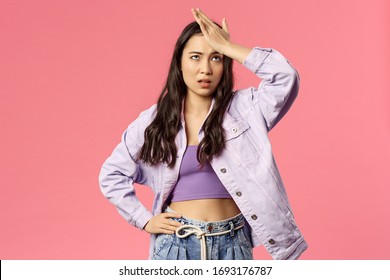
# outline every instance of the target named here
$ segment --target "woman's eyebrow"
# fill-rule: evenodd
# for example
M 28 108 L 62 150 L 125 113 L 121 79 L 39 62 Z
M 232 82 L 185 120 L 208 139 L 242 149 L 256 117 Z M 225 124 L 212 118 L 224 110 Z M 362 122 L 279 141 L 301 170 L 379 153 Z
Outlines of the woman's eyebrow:
M 187 53 L 192 54 L 202 54 L 200 55 L 205 54 L 199 51 L 191 51 Z M 217 54 L 221 54 L 216 51 L 215 51 L 210 54 L 212 55 Z
M 196 51 L 191 51 L 187 53 L 191 54 L 204 54 L 202 52 Z

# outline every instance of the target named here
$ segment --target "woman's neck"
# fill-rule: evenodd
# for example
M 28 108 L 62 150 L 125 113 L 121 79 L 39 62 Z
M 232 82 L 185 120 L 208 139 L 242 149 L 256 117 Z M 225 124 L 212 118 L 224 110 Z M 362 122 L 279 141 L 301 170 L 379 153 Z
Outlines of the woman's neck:
M 208 112 L 210 108 L 212 101 L 212 97 L 205 97 L 193 96 L 188 94 L 185 98 L 184 107 L 184 112 L 187 114 L 203 115 L 207 115 Z

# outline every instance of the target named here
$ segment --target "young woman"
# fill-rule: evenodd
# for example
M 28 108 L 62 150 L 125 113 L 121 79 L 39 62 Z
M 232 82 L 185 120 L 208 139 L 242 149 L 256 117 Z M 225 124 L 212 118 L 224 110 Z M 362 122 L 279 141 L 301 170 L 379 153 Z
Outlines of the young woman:
M 287 112 L 297 95 L 299 86 L 299 74 L 282 55 L 274 49 L 258 47 L 251 49 L 230 42 L 226 19 L 222 20 L 222 27 L 213 22 L 199 9 L 192 9 L 196 21 L 186 26 L 176 43 L 166 83 L 156 105 L 141 113 L 123 134 L 121 141 L 103 165 L 99 179 L 102 192 L 117 208 L 120 214 L 131 224 L 151 234 L 150 259 L 253 259 L 252 247 L 262 244 L 274 259 L 297 259 L 308 246 L 297 226 L 289 204 L 283 183 L 274 160 L 267 134 Z M 259 87 L 233 91 L 232 60 L 236 60 L 263 79 Z M 155 194 L 152 210 L 146 209 L 136 196 L 133 183 L 150 186 Z

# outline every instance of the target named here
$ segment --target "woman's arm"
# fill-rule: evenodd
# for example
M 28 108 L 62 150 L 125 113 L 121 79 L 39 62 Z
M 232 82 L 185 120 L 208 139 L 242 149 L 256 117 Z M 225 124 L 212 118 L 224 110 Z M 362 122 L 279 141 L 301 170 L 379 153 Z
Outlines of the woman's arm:
M 135 159 L 134 147 L 136 146 L 135 123 L 132 123 L 123 134 L 120 142 L 109 157 L 105 161 L 101 169 L 99 177 L 100 189 L 103 194 L 111 203 L 115 205 L 118 211 L 129 223 L 142 230 L 145 225 L 153 216 L 140 201 L 135 194 L 134 183 L 142 183 L 143 179 L 138 165 Z
M 281 53 L 274 49 L 255 47 L 248 56 L 243 63 L 243 65 L 263 80 L 261 82 L 257 88 L 250 88 L 251 99 L 251 106 L 257 109 L 264 118 L 266 123 L 268 132 L 281 120 L 290 108 L 298 95 L 300 81 L 299 74 L 286 58 Z
M 229 33 L 226 19 L 223 19 L 221 28 L 210 19 L 199 9 L 192 9 L 193 16 L 200 26 L 203 34 L 210 45 L 218 52 L 238 61 L 262 79 L 262 81 L 257 89 L 252 92 L 251 104 L 255 104 L 260 110 L 267 124 L 267 130 L 270 131 L 288 111 L 295 99 L 298 93 L 300 80 L 298 73 L 283 55 L 271 48 L 255 48 L 251 49 L 240 45 L 231 43 L 229 39 Z
M 182 224 L 169 219 L 173 217 L 179 218 L 181 215 L 177 213 L 164 213 L 157 215 L 153 215 L 141 202 L 136 195 L 133 183 L 148 184 L 148 174 L 143 174 L 139 164 L 137 162 L 136 156 L 143 141 L 143 133 L 145 125 L 145 121 L 141 114 L 139 118 L 131 124 L 123 134 L 121 140 L 112 153 L 106 160 L 103 165 L 99 177 L 100 187 L 103 194 L 111 203 L 115 205 L 119 213 L 132 225 L 149 233 L 173 233 L 176 228 Z

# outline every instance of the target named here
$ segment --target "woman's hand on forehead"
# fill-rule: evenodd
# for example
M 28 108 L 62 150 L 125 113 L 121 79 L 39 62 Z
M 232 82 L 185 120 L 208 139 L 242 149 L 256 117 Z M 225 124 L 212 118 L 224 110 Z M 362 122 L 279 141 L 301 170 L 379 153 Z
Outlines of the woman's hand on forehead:
M 229 38 L 230 38 L 227 24 L 225 18 L 223 18 L 222 23 L 222 29 L 216 24 L 208 17 L 198 8 L 196 9 L 191 9 L 191 10 L 196 21 L 200 26 L 203 35 L 211 47 L 216 51 L 222 54 L 225 54 L 225 51 L 229 44 L 230 43 Z

